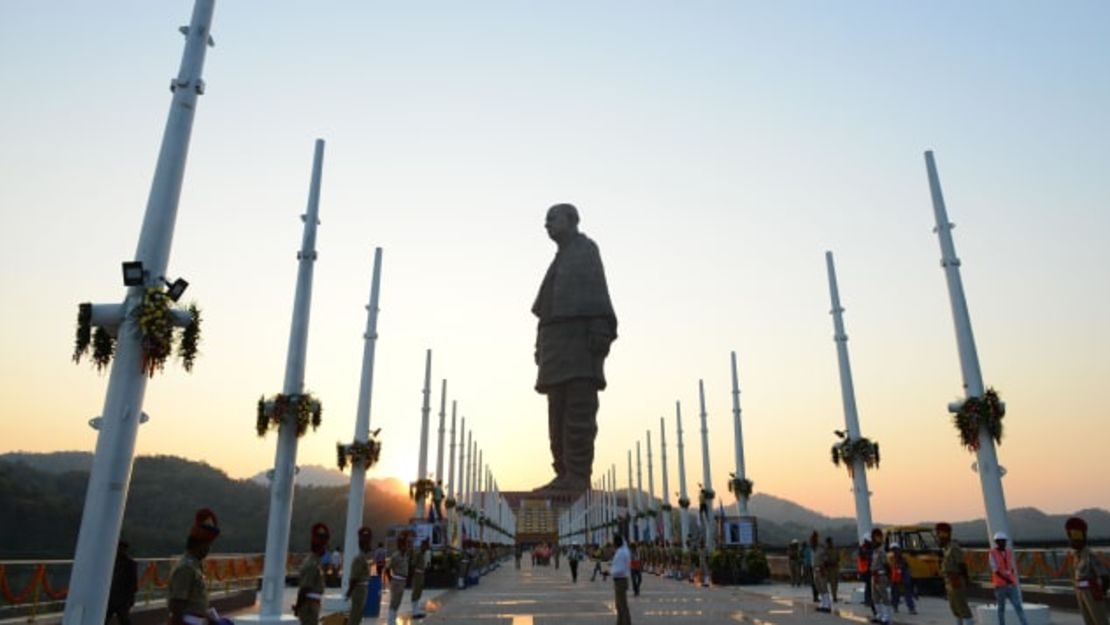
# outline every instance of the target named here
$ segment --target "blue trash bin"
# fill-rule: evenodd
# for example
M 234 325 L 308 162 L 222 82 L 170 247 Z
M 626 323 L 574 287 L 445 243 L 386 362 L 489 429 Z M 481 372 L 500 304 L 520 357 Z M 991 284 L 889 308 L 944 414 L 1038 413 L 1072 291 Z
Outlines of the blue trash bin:
M 380 608 L 382 593 L 382 581 L 380 576 L 375 575 L 370 577 L 368 584 L 367 597 L 362 616 L 375 617 L 380 617 Z

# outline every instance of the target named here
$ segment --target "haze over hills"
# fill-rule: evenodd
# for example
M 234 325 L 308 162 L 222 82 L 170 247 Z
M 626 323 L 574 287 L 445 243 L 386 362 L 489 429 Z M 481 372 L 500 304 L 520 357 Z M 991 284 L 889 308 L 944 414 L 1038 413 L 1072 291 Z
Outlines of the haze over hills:
M 122 532 L 140 557 L 166 556 L 180 551 L 195 508 L 207 506 L 216 511 L 223 529 L 217 548 L 218 552 L 258 552 L 263 551 L 269 503 L 268 481 L 265 471 L 249 479 L 231 479 L 222 471 L 209 465 L 171 456 L 137 457 Z M 0 506 L 6 513 L 0 517 L 0 558 L 72 558 L 92 456 L 88 452 L 0 453 Z M 298 474 L 293 513 L 292 549 L 307 550 L 307 532 L 312 523 L 322 520 L 332 528 L 333 544 L 341 544 L 345 523 L 349 476 L 322 466 L 305 466 Z M 832 537 L 837 544 L 854 544 L 857 540 L 854 518 L 828 516 L 772 494 L 755 493 L 748 507 L 758 519 L 759 541 L 772 547 L 807 537 L 813 529 Z M 389 524 L 405 522 L 413 510 L 405 483 L 395 478 L 367 479 L 364 521 L 380 537 Z M 1063 522 L 1071 514 L 1047 514 L 1033 507 L 1010 510 L 1011 531 L 1017 542 L 1063 542 Z M 980 520 L 953 521 L 955 536 L 966 544 L 986 543 L 985 522 Z M 1089 522 L 1093 539 L 1110 540 L 1110 510 L 1090 509 L 1077 512 Z M 736 514 L 734 504 L 725 507 L 727 513 Z

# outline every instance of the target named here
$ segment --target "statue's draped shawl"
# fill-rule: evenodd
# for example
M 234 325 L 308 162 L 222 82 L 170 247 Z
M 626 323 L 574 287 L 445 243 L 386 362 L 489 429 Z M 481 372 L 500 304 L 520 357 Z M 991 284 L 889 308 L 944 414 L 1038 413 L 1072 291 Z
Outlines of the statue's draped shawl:
M 600 391 L 606 387 L 603 367 L 605 354 L 590 351 L 591 336 L 606 337 L 610 342 L 616 338 L 617 321 L 608 292 L 606 279 L 598 248 L 592 240 L 579 233 L 559 250 L 548 269 L 532 309 L 538 320 L 536 351 L 538 368 L 536 390 L 543 392 L 574 379 L 590 379 Z
M 597 245 L 584 234 L 579 233 L 561 249 L 557 253 L 548 269 L 532 309 L 533 313 L 538 317 L 540 325 L 575 318 L 604 318 L 610 321 L 612 337 L 616 338 L 616 318 L 610 298 L 603 266 Z

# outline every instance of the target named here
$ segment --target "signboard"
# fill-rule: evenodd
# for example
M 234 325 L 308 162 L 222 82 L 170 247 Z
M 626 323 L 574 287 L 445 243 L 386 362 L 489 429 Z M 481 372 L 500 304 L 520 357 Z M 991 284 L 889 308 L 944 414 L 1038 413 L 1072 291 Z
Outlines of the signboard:
M 756 517 L 752 516 L 743 516 L 741 517 L 728 517 L 723 520 L 723 541 L 725 545 L 747 547 L 754 546 L 757 542 L 758 538 Z

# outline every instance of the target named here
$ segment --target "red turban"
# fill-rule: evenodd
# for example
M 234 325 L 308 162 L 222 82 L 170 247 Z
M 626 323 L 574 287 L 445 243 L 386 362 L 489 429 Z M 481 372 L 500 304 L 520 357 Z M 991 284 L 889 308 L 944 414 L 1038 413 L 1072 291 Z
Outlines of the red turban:
M 220 533 L 216 516 L 209 508 L 202 508 L 195 513 L 194 525 L 191 527 L 189 537 L 206 542 L 213 542 Z

